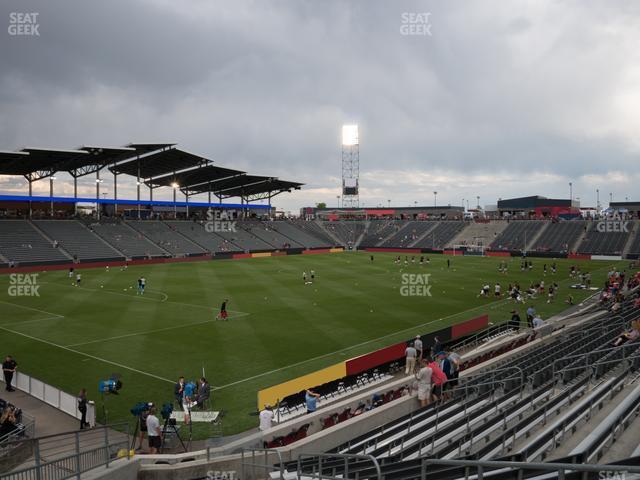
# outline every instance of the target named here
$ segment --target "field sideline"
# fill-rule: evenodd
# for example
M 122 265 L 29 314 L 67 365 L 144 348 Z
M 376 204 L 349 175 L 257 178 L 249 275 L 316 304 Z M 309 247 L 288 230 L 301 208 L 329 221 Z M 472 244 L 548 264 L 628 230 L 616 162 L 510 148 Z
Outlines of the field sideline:
M 534 271 L 520 272 L 520 258 L 508 259 L 509 275 L 499 274 L 496 266 L 505 258 L 431 256 L 430 266 L 392 264 L 396 254 L 376 253 L 374 263 L 366 253 L 345 253 L 135 266 L 124 271 L 119 268 L 82 270 L 82 287 L 73 287 L 66 271 L 40 272 L 37 279 L 40 297 L 16 297 L 8 295 L 9 275 L 0 276 L 0 336 L 4 353 L 14 355 L 23 371 L 73 394 L 85 386 L 101 411 L 98 383 L 114 372 L 121 373 L 124 386 L 120 395 L 108 398 L 109 422 L 133 420 L 128 410 L 138 401 L 152 401 L 158 404 L 172 400 L 172 384 L 179 375 L 197 379 L 204 369 L 213 388 L 214 409 L 225 409 L 224 434 L 232 434 L 256 426 L 256 417 L 248 415 L 255 409 L 257 390 L 392 343 L 488 313 L 493 324 L 508 320 L 513 305 L 510 301 L 476 298 L 483 283 L 501 282 L 503 286 L 517 281 L 523 285 L 543 279 L 541 266 L 554 260 L 533 258 Z M 593 285 L 601 286 L 613 262 L 558 260 L 558 275 L 544 277 L 545 283 L 555 280 L 562 285 L 555 304 L 546 304 L 546 297 L 533 302 L 544 318 L 563 310 L 569 284 L 568 267 L 573 264 L 593 273 Z M 401 273 L 430 273 L 431 297 L 400 295 Z M 214 320 L 222 299 L 229 298 L 230 321 L 224 322 Z M 148 281 L 145 297 L 135 296 L 136 279 L 143 274 Z M 302 271 L 317 273 L 314 285 L 303 285 Z M 587 292 L 572 290 L 577 302 L 586 296 Z M 524 319 L 524 307 L 519 308 Z

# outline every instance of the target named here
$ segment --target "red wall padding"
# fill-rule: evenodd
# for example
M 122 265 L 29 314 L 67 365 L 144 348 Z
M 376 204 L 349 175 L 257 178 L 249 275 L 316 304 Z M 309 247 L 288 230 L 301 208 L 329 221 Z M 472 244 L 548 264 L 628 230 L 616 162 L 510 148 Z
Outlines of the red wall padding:
M 453 325 L 451 329 L 452 333 L 452 339 L 458 338 L 462 336 L 467 335 L 476 331 L 487 327 L 489 322 L 489 317 L 486 313 L 485 315 L 454 325 Z
M 499 251 L 487 251 L 486 254 L 487 256 L 500 257 L 509 257 L 511 256 L 509 252 Z
M 408 346 L 403 342 L 351 359 L 346 361 L 346 367 L 347 375 L 353 375 L 376 367 L 382 364 L 399 359 L 404 357 L 406 347 Z

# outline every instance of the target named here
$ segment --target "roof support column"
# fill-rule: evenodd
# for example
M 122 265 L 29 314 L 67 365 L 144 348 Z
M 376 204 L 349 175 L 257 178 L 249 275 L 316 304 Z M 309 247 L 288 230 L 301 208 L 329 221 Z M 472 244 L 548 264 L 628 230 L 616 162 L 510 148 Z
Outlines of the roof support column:
M 77 204 L 77 170 L 74 170 L 72 176 L 73 174 L 74 188 L 74 215 L 77 215 L 78 211 Z
M 101 216 L 101 206 L 99 202 L 100 196 L 100 185 L 101 181 L 100 176 L 100 169 L 97 169 L 96 174 L 96 205 L 97 219 L 99 220 Z
M 177 219 L 177 213 L 176 196 L 176 190 L 177 190 L 174 186 L 173 191 L 173 195 L 174 213 L 174 219 Z
M 32 217 L 32 180 L 31 176 L 25 176 L 28 182 L 29 203 L 29 207 L 28 216 L 30 220 Z
M 54 178 L 55 177 L 51 176 L 49 177 L 50 181 L 50 196 L 50 217 L 53 218 L 54 216 L 54 210 L 53 191 L 53 186 Z
M 118 211 L 117 198 L 117 174 L 114 170 L 113 174 L 114 178 L 114 214 L 117 218 Z
M 186 215 L 187 221 L 189 218 L 189 197 L 188 192 L 185 192 L 186 210 Z
M 140 162 L 139 155 L 137 157 L 137 183 L 136 181 L 137 187 L 137 212 L 138 220 L 140 220 L 141 216 L 140 194 L 140 165 L 139 160 Z

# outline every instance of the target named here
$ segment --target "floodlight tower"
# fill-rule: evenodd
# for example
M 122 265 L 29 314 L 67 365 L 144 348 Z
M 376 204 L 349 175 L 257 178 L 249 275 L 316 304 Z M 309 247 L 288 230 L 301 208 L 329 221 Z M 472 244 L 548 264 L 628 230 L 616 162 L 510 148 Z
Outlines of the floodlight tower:
M 352 207 L 359 208 L 359 142 L 358 125 L 343 125 L 342 130 L 342 205 L 346 208 Z

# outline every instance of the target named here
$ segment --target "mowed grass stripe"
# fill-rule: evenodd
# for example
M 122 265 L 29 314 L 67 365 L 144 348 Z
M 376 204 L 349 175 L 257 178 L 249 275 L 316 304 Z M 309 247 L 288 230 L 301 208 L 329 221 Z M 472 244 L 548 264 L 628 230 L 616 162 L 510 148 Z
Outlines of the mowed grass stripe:
M 0 337 L 19 358 L 23 370 L 73 393 L 81 386 L 87 387 L 95 399 L 97 380 L 107 378 L 111 372 L 120 370 L 125 386 L 121 395 L 110 400 L 110 421 L 129 418 L 128 409 L 137 401 L 163 402 L 171 399 L 171 388 L 165 382 L 182 374 L 195 379 L 204 367 L 211 383 L 219 388 L 214 397 L 214 406 L 227 410 L 224 433 L 233 433 L 254 426 L 255 418 L 247 415 L 255 406 L 256 390 L 368 351 L 490 311 L 493 321 L 507 320 L 511 303 L 475 298 L 484 280 L 506 284 L 518 278 L 523 286 L 533 279 L 541 279 L 542 260 L 534 259 L 534 272 L 519 272 L 519 259 L 511 261 L 507 278 L 497 273 L 498 258 L 452 258 L 452 269 L 446 270 L 446 256 L 431 256 L 431 264 L 421 269 L 416 265 L 393 265 L 395 255 L 377 254 L 372 265 L 367 254 L 347 254 L 315 255 L 131 267 L 126 271 L 111 269 L 82 270 L 84 292 L 71 286 L 65 272 L 48 272 L 38 280 L 57 283 L 49 289 L 43 284 L 41 298 L 22 299 L 18 302 L 66 316 L 63 321 L 26 324 L 8 329 L 24 332 L 35 340 L 0 329 Z M 433 299 L 400 297 L 401 270 L 412 273 L 432 273 Z M 231 298 L 230 309 L 252 313 L 238 321 L 207 323 L 217 311 L 222 298 Z M 137 298 L 130 288 L 141 274 L 146 277 L 149 290 L 165 293 L 169 297 Z M 36 313 L 0 305 L 0 311 L 17 321 L 37 319 Z M 564 286 L 556 305 L 545 305 L 546 298 L 534 302 L 543 315 L 564 309 L 560 298 L 568 292 Z M 571 263 L 607 269 L 607 264 L 563 261 L 557 278 L 565 277 Z M 302 285 L 302 271 L 316 270 L 317 281 L 313 287 Z M 96 343 L 73 346 L 70 352 L 36 340 L 41 339 L 63 347 L 97 339 Z M 594 285 L 600 285 L 604 275 L 594 276 Z M 116 367 L 114 363 L 136 369 L 143 373 Z M 125 295 L 113 295 L 99 291 L 105 289 Z M 0 300 L 14 301 L 0 292 Z M 100 341 L 123 334 L 124 338 Z M 574 292 L 579 301 L 584 292 Z

